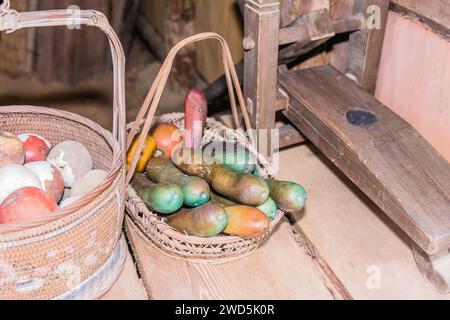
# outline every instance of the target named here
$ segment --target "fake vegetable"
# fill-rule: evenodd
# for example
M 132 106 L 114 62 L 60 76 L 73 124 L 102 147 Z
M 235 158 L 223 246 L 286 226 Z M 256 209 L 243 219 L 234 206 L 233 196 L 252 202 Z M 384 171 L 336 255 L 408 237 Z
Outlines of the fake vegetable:
M 200 149 L 202 140 L 204 127 L 205 128 L 208 109 L 207 100 L 205 94 L 201 91 L 197 89 L 191 89 L 188 93 L 185 100 L 185 123 L 186 135 L 185 146 L 189 148 Z
M 188 176 L 184 174 L 179 170 L 176 167 L 171 161 L 161 157 L 155 157 L 148 162 L 146 173 L 148 178 L 156 183 L 169 184 L 176 184 L 181 187 L 184 195 L 184 204 L 189 207 L 197 207 L 204 204 L 209 201 L 210 195 L 210 188 L 207 182 L 201 178 Z
M 135 171 L 138 173 L 143 173 L 148 162 L 154 155 L 156 151 L 157 144 L 154 138 L 147 136 L 145 140 L 143 148 L 139 157 Z M 135 154 L 139 143 L 140 135 L 137 135 L 134 139 L 127 154 L 127 164 L 128 168 L 131 166 L 133 158 Z
M 191 210 L 183 209 L 179 212 L 169 217 L 168 218 L 167 223 L 172 227 L 180 232 L 193 236 L 204 237 L 210 237 L 218 235 L 224 230 L 228 223 L 228 217 L 225 211 L 220 205 L 209 203 Z
M 45 161 L 48 154 L 52 146 L 46 139 L 38 135 L 34 134 L 22 134 L 17 137 L 23 142 L 25 154 L 25 163 L 28 163 L 40 161 Z
M 254 156 L 247 150 L 243 147 L 237 144 L 219 142 L 218 142 L 207 145 L 205 148 L 205 153 L 209 154 L 221 164 L 223 164 L 235 171 L 242 173 L 253 173 L 256 167 L 255 163 L 256 163 Z
M 38 218 L 46 215 L 57 210 L 58 207 L 54 199 L 52 198 L 42 190 L 34 187 L 26 187 L 16 191 L 8 196 L 2 203 L 0 206 L 0 224 L 10 224 Z
M 42 185 L 40 180 L 38 176 L 31 170 L 21 166 L 17 165 L 9 165 L 0 168 L 0 205 L 4 199 L 14 192 L 24 187 L 34 187 L 42 189 Z
M 241 237 L 256 237 L 264 235 L 268 231 L 269 225 L 269 218 L 261 211 L 253 207 L 247 206 L 234 206 L 225 208 L 228 218 L 228 224 L 224 231 L 224 233 Z
M 50 152 L 47 159 L 51 164 L 56 166 L 60 171 L 63 177 L 64 181 L 66 187 L 71 188 L 77 179 L 80 178 L 93 169 L 93 161 L 89 152 L 83 144 L 75 141 L 65 141 L 55 146 Z
M 22 165 L 24 162 L 25 156 L 24 152 L 23 143 L 19 140 L 17 136 L 11 133 L 3 131 L 0 131 L 0 167 L 13 164 Z
M 162 152 L 164 157 L 168 159 L 171 159 L 173 152 L 176 148 L 182 144 L 183 138 L 181 131 L 173 124 L 165 123 L 161 123 L 156 126 L 152 131 L 151 136 L 157 143 L 157 148 Z
M 269 197 L 267 201 L 263 204 L 256 208 L 261 211 L 268 217 L 270 221 L 274 221 L 277 215 L 278 210 L 276 204 L 273 199 Z M 227 207 L 237 206 L 240 205 L 236 203 L 218 195 L 214 193 L 211 193 L 211 201 L 220 205 L 226 208 Z
M 32 171 L 39 177 L 43 190 L 51 197 L 58 203 L 62 198 L 64 193 L 64 181 L 62 176 L 58 169 L 54 166 L 53 166 L 48 162 L 42 161 L 27 163 L 24 167 Z
M 307 194 L 305 189 L 300 185 L 295 183 L 282 181 L 278 181 L 273 179 L 268 179 L 267 182 L 269 186 L 270 190 L 270 195 L 276 203 L 278 208 L 283 211 L 292 213 L 303 209 L 306 203 L 307 199 Z
M 131 183 L 137 194 L 145 203 L 149 210 L 164 214 L 171 214 L 177 211 L 182 207 L 184 199 L 183 193 L 179 186 L 172 184 L 156 184 L 147 179 L 146 177 L 140 174 L 135 174 Z
M 215 163 L 213 159 L 208 158 L 199 153 L 189 149 L 184 149 L 179 152 L 174 160 L 179 169 L 185 173 L 192 176 L 197 176 L 207 180 L 210 184 L 213 190 L 221 195 L 241 204 L 252 206 L 259 206 L 266 202 L 269 196 L 269 189 L 267 183 L 262 179 L 251 174 L 244 174 L 234 171 L 223 165 Z

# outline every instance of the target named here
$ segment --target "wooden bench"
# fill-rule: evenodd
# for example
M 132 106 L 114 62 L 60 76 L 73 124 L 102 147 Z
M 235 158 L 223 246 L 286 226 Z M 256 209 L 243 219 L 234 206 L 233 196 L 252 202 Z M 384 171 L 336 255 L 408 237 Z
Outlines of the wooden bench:
M 283 112 L 295 125 L 309 139 L 342 171 L 388 215 L 415 243 L 414 250 L 419 267 L 442 292 L 448 292 L 450 281 L 450 164 L 422 137 L 410 125 L 343 74 L 328 64 L 318 67 L 296 72 L 284 72 L 279 75 L 279 85 L 289 98 L 288 109 Z

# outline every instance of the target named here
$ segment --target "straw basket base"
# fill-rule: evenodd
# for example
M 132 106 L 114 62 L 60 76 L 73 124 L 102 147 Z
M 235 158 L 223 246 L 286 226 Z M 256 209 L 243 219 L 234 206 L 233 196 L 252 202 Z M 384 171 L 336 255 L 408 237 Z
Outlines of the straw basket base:
M 124 267 L 127 255 L 127 244 L 124 236 L 122 236 L 111 258 L 107 261 L 105 265 L 89 278 L 75 288 L 61 296 L 54 300 L 92 300 L 100 298 L 109 291 L 120 276 Z

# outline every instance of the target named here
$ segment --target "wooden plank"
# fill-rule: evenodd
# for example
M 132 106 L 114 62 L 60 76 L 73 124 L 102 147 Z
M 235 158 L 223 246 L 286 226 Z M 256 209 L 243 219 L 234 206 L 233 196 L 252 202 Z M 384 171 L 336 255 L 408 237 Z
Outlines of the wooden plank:
M 422 0 L 392 0 L 393 8 L 399 8 L 400 6 L 411 12 L 415 13 L 417 16 L 421 16 L 428 19 L 433 21 L 438 24 L 450 30 L 450 3 L 446 0 L 420 1 Z
M 287 117 L 316 145 L 356 184 L 425 251 L 431 255 L 450 247 L 450 164 L 417 133 L 412 127 L 338 71 L 328 65 L 295 73 L 289 72 L 280 74 L 280 85 L 290 96 L 290 107 L 286 113 Z M 357 127 L 350 124 L 345 117 L 348 111 L 362 108 L 377 116 L 377 121 L 370 125 Z
M 100 300 L 148 300 L 147 294 L 141 281 L 138 276 L 134 263 L 130 254 L 128 252 L 127 258 L 124 269 L 120 277 L 114 285 Z
M 290 226 L 287 222 L 283 222 L 263 247 L 253 254 L 240 260 L 222 265 L 210 265 L 192 264 L 165 256 L 144 241 L 127 221 L 126 231 L 137 260 L 137 264 L 144 281 L 150 299 L 158 300 L 162 299 L 175 300 L 185 299 L 190 300 L 205 300 L 212 299 L 227 300 L 231 299 L 242 300 L 314 299 L 333 299 L 332 295 L 317 272 L 315 265 L 310 258 L 295 241 Z
M 381 14 L 380 19 L 381 24 L 379 29 L 369 26 L 363 30 L 351 34 L 349 38 L 348 55 L 348 63 L 346 73 L 357 81 L 362 88 L 373 94 L 375 90 L 378 71 L 382 49 L 382 47 L 389 8 L 389 0 L 363 0 L 355 2 L 354 14 L 363 13 L 369 22 L 369 16 L 368 7 L 374 5 L 380 9 L 379 13 Z
M 381 62 L 378 82 L 375 96 L 382 102 L 407 121 L 450 162 L 450 107 L 450 92 L 447 88 L 447 84 L 450 83 L 450 42 L 431 32 L 418 23 L 405 18 L 392 11 L 389 16 L 387 30 Z
M 67 84 L 77 84 L 85 80 L 97 77 L 101 77 L 108 71 L 111 64 L 110 62 L 108 41 L 102 31 L 89 27 L 84 27 L 80 30 L 69 30 L 68 28 L 60 27 L 58 28 L 42 28 L 36 29 L 36 53 L 35 70 L 43 82 L 47 83 L 55 81 Z M 76 5 L 84 9 L 86 8 L 98 10 L 108 15 L 110 8 L 110 2 L 101 0 L 78 0 L 74 1 L 70 0 L 49 0 L 47 1 L 39 1 L 38 10 L 61 9 L 65 9 L 72 5 Z
M 423 278 L 416 265 L 411 250 L 411 240 L 369 199 L 319 151 L 311 145 L 304 145 L 286 150 L 280 153 L 280 163 L 296 163 L 294 171 L 291 166 L 281 166 L 279 176 L 302 184 L 308 192 L 308 202 L 305 210 L 294 215 L 296 223 L 314 244 L 340 280 L 356 300 L 367 299 L 450 299 L 450 296 L 440 295 L 428 281 Z
M 280 14 L 278 0 L 247 0 L 245 8 L 245 38 L 254 43 L 253 48 L 248 48 L 244 55 L 245 62 L 244 69 L 244 92 L 248 108 L 252 118 L 253 126 L 256 130 L 263 129 L 270 130 L 274 128 L 275 122 L 275 112 L 277 88 L 278 52 Z M 267 139 L 268 143 L 267 149 L 269 153 L 267 156 L 272 156 L 271 137 L 269 130 Z
M 242 41 L 244 33 L 243 26 L 243 21 L 237 5 L 236 0 L 223 0 L 219 1 L 203 0 L 195 0 L 196 11 L 195 18 L 195 32 L 215 32 L 223 36 L 227 41 L 233 58 L 236 63 L 243 58 L 243 50 Z M 222 55 L 220 46 L 216 43 L 211 41 L 200 42 L 195 45 L 196 55 L 196 62 L 199 73 L 209 82 L 213 82 L 224 73 L 222 61 Z

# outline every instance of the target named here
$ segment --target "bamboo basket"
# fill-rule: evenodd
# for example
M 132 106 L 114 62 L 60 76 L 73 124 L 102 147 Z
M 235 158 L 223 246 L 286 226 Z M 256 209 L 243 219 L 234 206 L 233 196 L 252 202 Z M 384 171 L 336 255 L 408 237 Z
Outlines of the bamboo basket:
M 128 149 L 138 132 L 142 133 L 135 155 L 127 174 L 127 184 L 131 181 L 139 155 L 144 143 L 144 139 L 153 124 L 160 122 L 171 122 L 180 128 L 184 128 L 184 113 L 166 114 L 154 119 L 155 113 L 165 86 L 176 54 L 186 45 L 208 39 L 214 39 L 220 42 L 223 53 L 223 60 L 233 117 L 237 130 L 232 130 L 214 119 L 208 119 L 203 138 L 202 146 L 212 142 L 231 142 L 249 146 L 249 151 L 258 159 L 260 175 L 265 178 L 269 177 L 271 171 L 271 165 L 264 157 L 258 153 L 251 140 L 239 126 L 238 110 L 235 94 L 236 93 L 247 130 L 251 130 L 251 124 L 237 75 L 228 45 L 222 37 L 214 33 L 203 33 L 188 38 L 180 42 L 171 50 L 153 84 L 135 122 L 128 126 L 129 132 L 127 144 Z M 148 243 L 163 253 L 171 257 L 195 263 L 218 264 L 226 263 L 249 255 L 261 246 L 275 228 L 285 214 L 280 210 L 276 220 L 271 223 L 268 232 L 261 237 L 245 238 L 224 235 L 208 238 L 195 237 L 183 234 L 170 227 L 162 217 L 150 211 L 136 193 L 132 187 L 128 184 L 126 196 L 126 210 L 131 219 L 130 224 Z
M 4 1 L 0 9 L 0 31 L 12 32 L 23 28 L 63 26 L 75 23 L 100 28 L 108 37 L 111 46 L 114 70 L 114 122 L 112 134 L 88 119 L 72 113 L 46 108 L 30 106 L 8 106 L 0 108 L 0 129 L 18 134 L 26 132 L 38 134 L 47 138 L 53 145 L 66 140 L 76 140 L 85 145 L 92 155 L 95 168 L 107 171 L 108 175 L 105 181 L 93 191 L 72 205 L 51 215 L 25 223 L 0 226 L 0 299 L 50 299 L 62 297 L 86 285 L 87 281 L 106 264 L 117 250 L 121 236 L 124 211 L 125 181 L 124 155 L 125 137 L 124 55 L 120 42 L 103 14 L 95 11 L 81 11 L 75 19 L 72 13 L 61 10 L 19 13 L 9 8 L 9 1 Z M 94 298 L 100 294 L 91 282 L 90 292 L 84 292 L 84 297 Z M 119 272 L 123 264 L 122 258 L 119 265 L 115 265 L 115 271 Z M 104 282 L 101 291 L 105 290 Z

